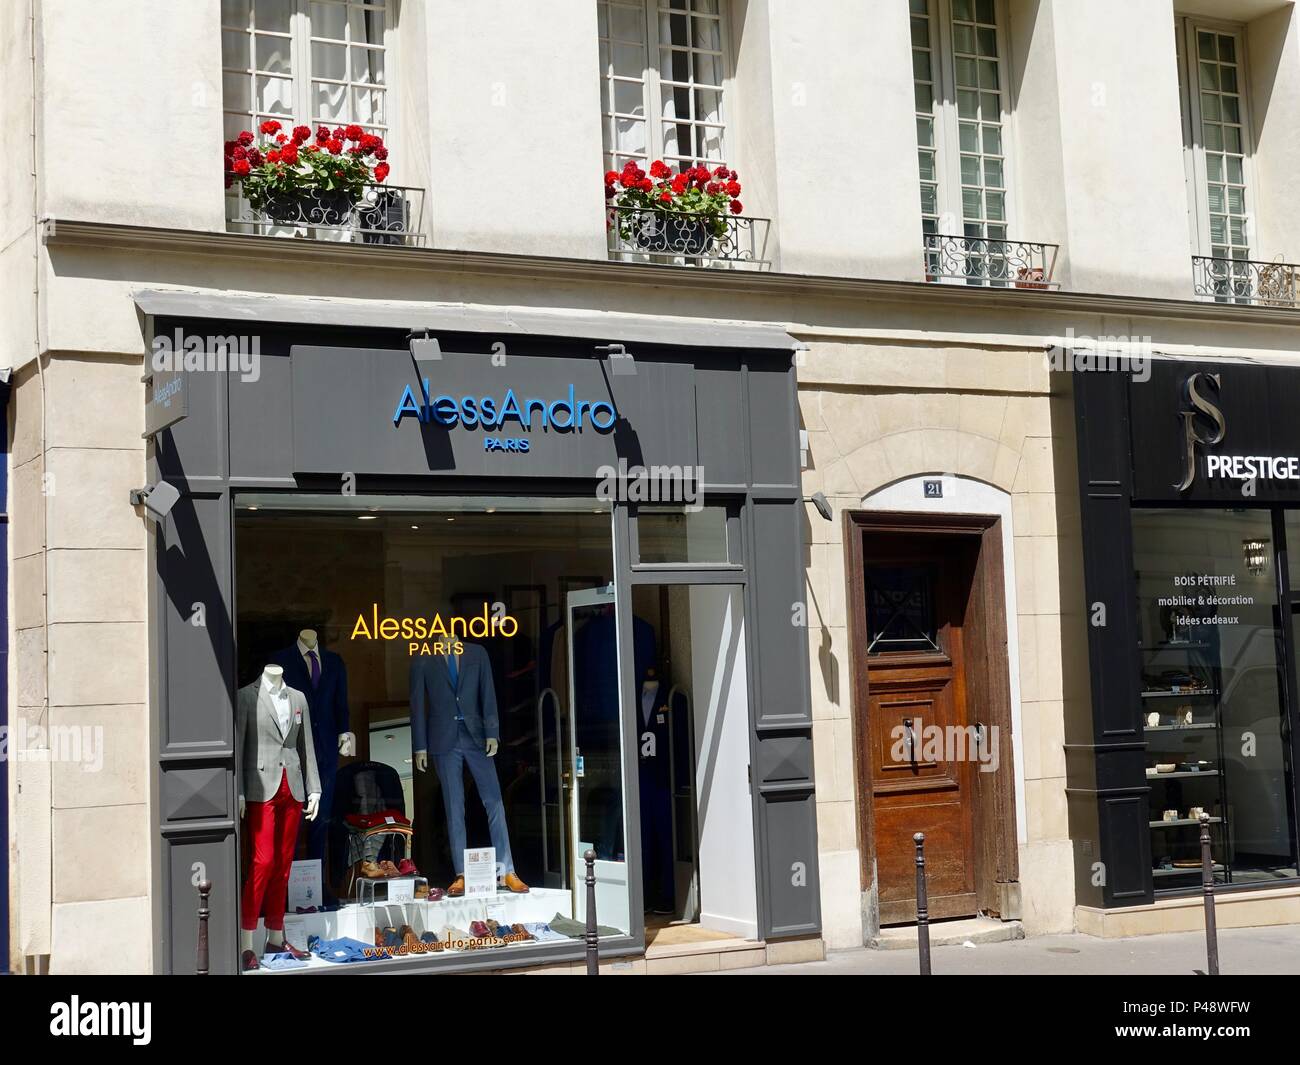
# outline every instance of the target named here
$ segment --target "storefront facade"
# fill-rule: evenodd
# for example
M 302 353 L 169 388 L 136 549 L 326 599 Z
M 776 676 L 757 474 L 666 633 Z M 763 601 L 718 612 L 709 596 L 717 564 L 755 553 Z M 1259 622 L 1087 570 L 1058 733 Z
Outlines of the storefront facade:
M 402 328 L 321 328 L 292 311 L 256 322 L 261 362 L 256 380 L 229 372 L 183 372 L 184 415 L 151 436 L 147 480 L 175 485 L 182 497 L 153 530 L 149 616 L 153 756 L 155 971 L 188 972 L 194 967 L 198 881 L 213 883 L 210 940 L 214 972 L 240 966 L 241 905 L 253 859 L 239 817 L 247 780 L 237 739 L 235 705 L 308 629 L 345 669 L 347 716 L 329 734 L 353 740 L 329 770 L 318 736 L 319 770 L 334 776 L 327 850 L 316 881 L 300 840 L 283 937 L 303 949 L 314 935 L 390 946 L 365 969 L 564 967 L 582 955 L 580 939 L 499 934 L 498 950 L 448 948 L 475 921 L 534 926 L 584 920 L 581 853 L 595 849 L 603 958 L 642 954 L 648 910 L 672 913 L 747 942 L 818 937 L 821 924 L 808 672 L 800 627 L 803 525 L 792 343 L 779 329 L 561 336 L 432 320 L 413 344 Z M 510 842 L 503 848 L 479 779 L 463 793 L 470 848 L 507 849 L 529 893 L 437 898 L 462 868 L 450 855 L 452 794 L 421 764 L 415 690 L 421 669 L 441 668 L 451 642 L 481 639 L 499 718 L 493 762 Z M 372 856 L 344 818 L 363 773 L 400 791 L 413 832 Z M 201 317 L 147 292 L 136 300 L 155 338 L 236 336 L 251 331 L 239 305 Z M 421 871 L 411 898 L 356 871 L 368 858 L 412 857 Z M 659 748 L 669 776 L 647 785 L 647 753 Z M 330 907 L 303 906 L 301 877 Z
M 1291 366 L 1157 357 L 1146 380 L 1119 371 L 1076 376 L 1075 393 L 1092 701 L 1067 722 L 1071 822 L 1081 927 L 1106 933 L 1192 927 L 1200 890 L 1200 815 L 1209 814 L 1215 879 L 1226 919 L 1240 924 L 1288 920 L 1297 879 L 1296 750 L 1296 553 L 1300 548 L 1300 460 L 1296 454 L 1293 405 L 1298 373 Z

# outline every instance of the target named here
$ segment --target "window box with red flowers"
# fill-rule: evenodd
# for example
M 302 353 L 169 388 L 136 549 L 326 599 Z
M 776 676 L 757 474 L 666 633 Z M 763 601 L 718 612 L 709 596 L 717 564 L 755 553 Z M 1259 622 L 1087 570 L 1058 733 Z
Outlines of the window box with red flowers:
M 388 152 L 381 139 L 356 125 L 331 129 L 323 124 L 314 131 L 301 124 L 287 134 L 276 120 L 263 121 L 257 135 L 245 130 L 223 147 L 227 189 L 237 185 L 250 208 L 260 217 L 282 226 L 340 228 L 351 224 L 370 187 L 385 182 L 389 173 Z
M 609 208 L 608 226 L 616 250 L 636 249 L 647 253 L 697 261 L 748 257 L 738 252 L 737 232 L 748 227 L 751 220 L 741 217 L 744 208 L 738 197 L 742 190 L 735 171 L 721 165 L 712 170 L 702 165 L 686 167 L 675 172 L 661 160 L 654 160 L 646 172 L 634 161 L 629 161 L 621 171 L 608 171 L 604 177 L 605 195 Z

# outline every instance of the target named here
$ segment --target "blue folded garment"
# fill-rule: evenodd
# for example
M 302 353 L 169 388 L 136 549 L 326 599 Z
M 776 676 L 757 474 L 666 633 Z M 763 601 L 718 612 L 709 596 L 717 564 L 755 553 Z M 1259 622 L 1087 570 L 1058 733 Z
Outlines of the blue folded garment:
M 307 967 L 307 961 L 295 957 L 286 951 L 281 953 L 264 954 L 261 959 L 261 967 L 273 970 L 286 970 Z
M 551 941 L 567 941 L 572 942 L 572 937 L 555 931 L 546 923 L 542 922 L 524 923 L 523 927 L 540 942 Z
M 310 936 L 308 942 L 308 948 L 316 956 L 332 963 L 346 963 L 371 960 L 377 956 L 374 945 L 347 937 L 331 940 L 323 940 L 316 936 Z

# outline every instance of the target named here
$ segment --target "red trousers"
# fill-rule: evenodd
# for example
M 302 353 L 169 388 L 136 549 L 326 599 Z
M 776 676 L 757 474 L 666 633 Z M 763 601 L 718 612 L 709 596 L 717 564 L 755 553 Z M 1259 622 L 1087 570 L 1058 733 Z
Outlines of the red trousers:
M 246 825 L 251 844 L 251 868 L 244 885 L 241 904 L 241 929 L 254 932 L 265 903 L 265 928 L 269 931 L 282 931 L 287 903 L 287 889 L 302 812 L 301 804 L 293 797 L 285 772 L 276 795 L 267 802 L 250 802 L 246 804 Z

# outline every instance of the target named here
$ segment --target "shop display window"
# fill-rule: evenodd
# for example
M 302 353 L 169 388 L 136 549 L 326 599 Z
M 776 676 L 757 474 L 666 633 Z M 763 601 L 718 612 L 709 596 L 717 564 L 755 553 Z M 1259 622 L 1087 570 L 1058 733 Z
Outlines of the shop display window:
M 585 928 L 584 852 L 597 855 L 597 916 L 602 936 L 626 935 L 632 927 L 626 855 L 624 766 L 611 512 L 588 501 L 310 497 L 261 494 L 236 501 L 237 776 L 241 795 L 241 969 L 266 975 L 384 959 L 462 958 L 484 949 L 516 958 L 547 943 L 579 944 Z
M 1289 716 L 1284 679 L 1285 643 L 1279 606 L 1280 585 L 1272 517 L 1268 510 L 1183 509 L 1134 510 L 1133 529 L 1141 667 L 1140 686 L 1146 747 L 1152 863 L 1156 891 L 1195 888 L 1201 881 L 1200 812 L 1210 815 L 1215 881 L 1236 884 L 1265 882 L 1297 876 Z

